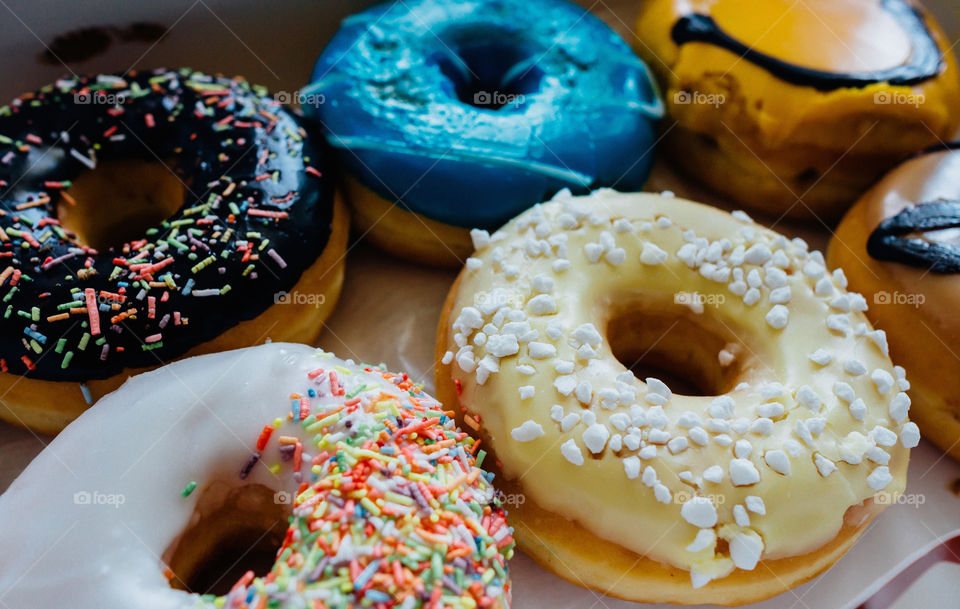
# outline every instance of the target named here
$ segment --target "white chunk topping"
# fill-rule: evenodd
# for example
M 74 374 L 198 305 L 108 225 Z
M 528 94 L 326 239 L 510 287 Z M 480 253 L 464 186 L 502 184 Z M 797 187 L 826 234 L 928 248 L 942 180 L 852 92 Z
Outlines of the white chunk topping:
M 768 312 L 765 317 L 766 322 L 774 329 L 781 329 L 787 326 L 789 318 L 789 309 L 785 306 L 781 304 L 775 304 Z
M 716 525 L 718 518 L 716 508 L 710 499 L 702 496 L 694 496 L 685 503 L 681 509 L 681 516 L 689 523 L 699 528 L 710 528 Z
M 759 472 L 751 461 L 747 459 L 739 459 L 735 458 L 730 461 L 729 470 L 731 480 L 734 486 L 747 486 L 758 483 L 760 479 Z
M 584 458 L 581 450 L 573 439 L 569 439 L 561 445 L 561 452 L 565 459 L 574 465 L 578 466 L 582 466 L 584 462 Z
M 511 431 L 511 436 L 518 442 L 529 442 L 544 435 L 544 430 L 540 424 L 532 420 L 528 420 Z

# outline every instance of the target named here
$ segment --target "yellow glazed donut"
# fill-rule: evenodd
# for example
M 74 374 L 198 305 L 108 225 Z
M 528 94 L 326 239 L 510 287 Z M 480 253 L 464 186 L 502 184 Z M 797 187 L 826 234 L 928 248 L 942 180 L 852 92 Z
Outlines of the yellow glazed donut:
M 637 23 L 638 51 L 657 73 L 663 87 L 670 116 L 665 125 L 665 146 L 678 168 L 742 204 L 770 214 L 837 219 L 875 179 L 906 156 L 953 134 L 957 127 L 960 90 L 955 59 L 939 26 L 927 12 L 902 0 L 645 0 Z
M 890 364 L 884 332 L 873 330 L 864 316 L 865 298 L 846 290 L 842 272 L 828 273 L 821 254 L 753 223 L 744 213 L 733 214 L 667 196 L 600 191 L 584 198 L 563 194 L 518 216 L 493 235 L 475 231 L 476 250 L 449 295 L 439 326 L 437 392 L 448 406 L 456 406 L 465 426 L 479 431 L 502 471 L 504 491 L 524 493 L 527 501 L 511 513 L 519 546 L 541 564 L 568 580 L 620 598 L 645 602 L 740 604 L 766 599 L 820 573 L 847 551 L 884 503 L 874 496 L 903 492 L 910 449 L 920 440 L 916 425 L 907 420 L 909 406 L 903 369 Z
M 848 276 L 852 287 L 871 297 L 873 305 L 867 314 L 873 323 L 887 331 L 893 356 L 912 371 L 911 390 L 915 398 L 914 418 L 926 437 L 956 458 L 960 459 L 960 406 L 955 397 L 960 391 L 960 381 L 955 373 L 960 332 L 956 312 L 960 289 L 956 227 L 960 226 L 960 154 L 956 143 L 932 149 L 898 166 L 862 197 L 841 222 L 829 247 L 828 260 L 831 266 L 842 267 Z

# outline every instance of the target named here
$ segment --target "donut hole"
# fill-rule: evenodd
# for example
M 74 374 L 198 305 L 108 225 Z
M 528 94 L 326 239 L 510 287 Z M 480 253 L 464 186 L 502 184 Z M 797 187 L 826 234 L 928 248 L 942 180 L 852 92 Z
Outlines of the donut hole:
M 651 376 L 665 382 L 673 393 L 690 396 L 716 396 L 730 392 L 743 378 L 747 369 L 751 367 L 753 357 L 730 328 L 708 312 L 696 314 L 687 306 L 670 303 L 646 301 L 635 301 L 617 306 L 608 320 L 606 333 L 613 355 L 641 381 Z M 727 350 L 736 354 L 732 361 L 721 364 L 720 352 Z
M 508 44 L 504 41 L 517 39 L 515 32 L 485 33 L 481 39 L 468 36 L 448 35 L 440 42 L 445 46 L 434 54 L 433 59 L 443 74 L 451 81 L 456 98 L 465 104 L 487 110 L 513 109 L 524 105 L 526 96 L 538 92 L 541 88 L 544 72 L 535 64 L 539 53 L 518 43 Z
M 251 570 L 257 576 L 265 576 L 270 572 L 287 531 L 290 512 L 289 494 L 277 492 L 265 486 L 254 484 L 233 488 L 221 483 L 204 490 L 189 525 L 167 550 L 164 557 L 172 576 L 169 581 L 172 588 L 200 594 L 225 595 L 244 573 Z
M 65 229 L 76 234 L 80 241 L 97 250 L 107 250 L 144 237 L 147 230 L 160 224 L 175 213 L 185 202 L 186 188 L 173 169 L 158 161 L 128 160 L 115 160 L 101 163 L 94 169 L 79 174 L 57 203 L 57 218 Z

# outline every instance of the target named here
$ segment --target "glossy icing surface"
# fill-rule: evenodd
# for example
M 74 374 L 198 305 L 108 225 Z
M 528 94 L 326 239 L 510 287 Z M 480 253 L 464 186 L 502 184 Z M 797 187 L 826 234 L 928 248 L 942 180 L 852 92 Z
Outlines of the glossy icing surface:
M 698 3 L 708 7 L 709 14 L 694 12 L 680 17 L 672 29 L 673 40 L 680 45 L 693 41 L 709 43 L 726 49 L 767 70 L 779 78 L 792 84 L 830 90 L 845 87 L 860 87 L 879 82 L 888 82 L 894 85 L 911 85 L 934 77 L 944 68 L 940 52 L 919 11 L 903 0 L 883 0 L 877 3 L 848 0 L 802 4 L 782 2 L 746 3 L 741 0 L 720 0 Z M 796 13 L 786 20 L 787 13 Z
M 17 99 L 0 110 L 0 370 L 46 380 L 79 381 L 109 377 L 126 368 L 148 367 L 172 358 L 271 307 L 276 293 L 290 288 L 323 250 L 328 240 L 333 207 L 333 180 L 322 173 L 323 152 L 307 138 L 298 117 L 246 81 L 205 75 L 199 72 L 158 70 L 124 77 L 106 76 L 61 81 Z M 172 159 L 174 170 L 186 185 L 184 203 L 169 219 L 148 229 L 141 238 L 98 252 L 61 227 L 55 211 L 76 176 L 114 159 L 153 161 Z
M 765 162 L 757 168 L 766 175 L 764 163 L 791 185 L 811 167 L 822 175 L 842 156 L 853 158 L 877 174 L 915 151 L 952 136 L 958 124 L 955 109 L 960 101 L 960 79 L 949 41 L 930 14 L 912 5 L 882 0 L 805 0 L 795 3 L 785 0 L 644 0 L 637 22 L 637 35 L 647 44 L 639 50 L 657 72 L 672 116 L 684 129 L 717 141 L 721 152 L 735 158 L 753 152 Z M 679 22 L 690 15 L 709 15 L 724 33 L 768 58 L 770 70 L 718 44 L 695 42 L 676 44 L 672 35 Z M 910 66 L 931 65 L 934 59 L 943 64 L 933 76 L 908 85 L 876 80 L 877 75 L 894 77 Z M 857 171 L 841 165 L 835 168 L 840 175 Z M 890 7 L 909 16 L 906 22 L 890 12 Z M 789 81 L 770 69 L 781 69 L 788 73 Z M 851 74 L 857 78 L 839 87 Z M 800 193 L 809 186 L 791 186 Z M 909 76 L 922 77 L 923 70 Z
M 943 231 L 960 228 L 960 201 L 941 201 L 927 202 L 904 208 L 895 215 L 882 221 L 878 227 L 872 232 L 867 242 L 867 251 L 875 259 L 897 262 L 923 268 L 935 273 L 960 273 L 960 250 L 956 244 L 942 238 L 927 239 L 925 235 L 933 231 Z
M 492 235 L 475 231 L 477 251 L 464 269 L 451 309 L 445 364 L 461 391 L 461 406 L 480 422 L 507 477 L 520 480 L 528 499 L 631 551 L 689 571 L 694 587 L 725 576 L 735 569 L 754 570 L 758 560 L 796 556 L 817 550 L 837 535 L 848 509 L 882 493 L 898 494 L 904 487 L 909 450 L 918 440 L 917 426 L 907 420 L 909 383 L 887 355 L 886 335 L 866 322 L 864 296 L 847 291 L 843 272 L 828 273 L 821 254 L 753 223 L 748 217 L 653 194 L 622 194 L 604 189 L 584 198 L 563 194 L 522 214 Z M 651 310 L 666 318 L 651 339 L 667 340 L 675 324 L 691 318 L 730 336 L 715 355 L 715 369 L 733 365 L 736 375 L 719 395 L 680 395 L 656 378 L 637 379 L 614 354 L 612 327 L 625 308 L 636 311 L 639 326 Z
M 638 190 L 644 183 L 653 160 L 654 121 L 662 116 L 662 106 L 644 65 L 623 40 L 586 9 L 562 0 L 416 0 L 378 6 L 348 18 L 319 58 L 306 93 L 323 94 L 323 103 L 304 106 L 304 112 L 321 122 L 346 168 L 367 186 L 391 202 L 400 200 L 413 211 L 442 222 L 464 227 L 496 227 L 520 211 L 564 188 L 582 191 L 589 187 L 614 185 L 623 190 Z
M 136 377 L 102 400 L 56 438 L 0 498 L 0 547 L 19 550 L 0 552 L 0 596 L 10 609 L 69 605 L 78 609 L 118 609 L 132 606 L 153 609 L 216 607 L 342 608 L 364 606 L 413 608 L 430 606 L 509 608 L 509 589 L 505 565 L 514 543 L 486 476 L 475 463 L 475 442 L 457 429 L 436 401 L 424 394 L 404 376 L 352 364 L 302 344 L 271 344 L 187 359 Z M 187 529 L 207 488 L 238 487 L 253 484 L 295 497 L 280 560 L 266 577 L 243 576 L 226 597 L 215 599 L 172 589 L 164 574 L 163 559 L 172 543 Z
M 958 222 L 956 206 L 944 203 L 960 201 L 960 150 L 956 149 L 957 143 L 951 142 L 930 149 L 903 163 L 891 171 L 860 200 L 850 213 L 855 213 L 865 241 L 881 226 L 909 210 L 922 209 L 924 203 L 934 203 L 943 214 L 935 223 L 952 225 Z M 904 294 L 922 294 L 925 298 L 922 307 L 923 315 L 934 322 L 937 328 L 951 328 L 955 326 L 957 300 L 960 296 L 960 287 L 953 272 L 932 272 L 931 266 L 941 262 L 952 265 L 960 248 L 960 229 L 946 227 L 941 229 L 911 231 L 900 236 L 929 244 L 930 253 L 944 254 L 945 260 L 929 260 L 926 256 L 912 260 L 894 259 L 895 264 L 890 264 L 888 259 L 876 259 L 863 243 L 849 245 L 876 278 Z M 948 344 L 952 344 L 948 334 L 944 331 Z

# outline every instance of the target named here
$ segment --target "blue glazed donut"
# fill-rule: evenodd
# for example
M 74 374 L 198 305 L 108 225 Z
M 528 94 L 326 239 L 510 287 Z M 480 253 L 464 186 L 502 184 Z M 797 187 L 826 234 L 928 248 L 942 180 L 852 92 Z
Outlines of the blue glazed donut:
M 305 93 L 304 113 L 320 122 L 349 174 L 380 197 L 435 221 L 458 227 L 495 228 L 517 213 L 567 187 L 576 192 L 603 186 L 636 191 L 644 184 L 652 164 L 655 121 L 663 115 L 663 106 L 646 66 L 617 34 L 584 8 L 562 0 L 410 0 L 380 5 L 347 18 L 319 58 Z

